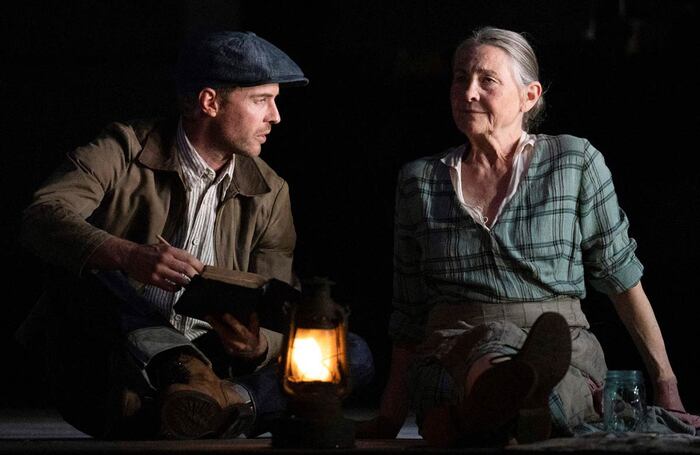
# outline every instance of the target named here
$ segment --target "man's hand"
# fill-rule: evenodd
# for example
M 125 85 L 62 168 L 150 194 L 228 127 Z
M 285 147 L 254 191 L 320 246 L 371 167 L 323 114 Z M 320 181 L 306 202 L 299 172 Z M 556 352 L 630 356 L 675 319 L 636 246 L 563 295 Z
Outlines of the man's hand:
M 215 315 L 208 315 L 205 319 L 214 329 L 218 335 L 224 348 L 231 356 L 249 360 L 255 360 L 264 356 L 268 348 L 266 337 L 261 335 L 257 313 L 252 313 L 250 320 L 250 324 L 246 326 L 230 314 L 224 313 Z
M 153 285 L 170 292 L 175 292 L 188 283 L 192 277 L 203 270 L 204 264 L 188 252 L 171 246 L 163 241 L 157 244 L 143 245 L 116 237 L 112 237 L 103 243 L 93 254 L 88 261 L 87 267 L 106 270 L 122 270 L 135 279 L 145 284 Z
M 163 243 L 149 245 L 138 245 L 131 253 L 124 269 L 129 275 L 141 282 L 153 285 L 170 292 L 174 292 L 190 282 L 191 278 L 202 271 L 204 266 L 199 260 L 188 252 Z

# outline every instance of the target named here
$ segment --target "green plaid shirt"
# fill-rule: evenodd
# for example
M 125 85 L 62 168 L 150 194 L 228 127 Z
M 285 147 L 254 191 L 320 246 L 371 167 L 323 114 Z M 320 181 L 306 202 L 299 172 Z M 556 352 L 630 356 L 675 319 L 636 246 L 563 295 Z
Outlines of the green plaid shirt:
M 585 281 L 603 293 L 618 293 L 633 287 L 641 278 L 643 267 L 634 254 L 636 242 L 628 236 L 628 221 L 618 203 L 611 176 L 602 156 L 587 140 L 567 135 L 555 136 L 537 135 L 532 160 L 514 195 L 490 230 L 476 223 L 459 201 L 452 185 L 448 166 L 440 160 L 451 151 L 407 163 L 400 172 L 397 185 L 394 242 L 394 309 L 390 321 L 390 333 L 395 341 L 420 342 L 424 337 L 424 328 L 430 309 L 437 303 L 459 304 L 471 301 L 498 303 L 543 301 L 562 295 L 584 298 L 586 294 Z

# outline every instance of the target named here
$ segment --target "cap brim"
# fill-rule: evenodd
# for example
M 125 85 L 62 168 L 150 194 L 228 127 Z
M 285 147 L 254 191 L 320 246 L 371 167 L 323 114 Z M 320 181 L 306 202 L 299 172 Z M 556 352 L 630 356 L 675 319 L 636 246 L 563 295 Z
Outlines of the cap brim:
M 299 77 L 292 78 L 279 78 L 249 82 L 241 83 L 231 83 L 243 87 L 251 87 L 261 85 L 271 84 L 276 83 L 282 86 L 290 87 L 297 86 L 303 86 L 308 85 L 309 81 L 306 77 L 299 78 Z
M 298 79 L 293 81 L 283 82 L 279 82 L 279 84 L 286 87 L 305 86 L 309 84 L 309 80 L 306 78 L 301 78 L 303 79 Z

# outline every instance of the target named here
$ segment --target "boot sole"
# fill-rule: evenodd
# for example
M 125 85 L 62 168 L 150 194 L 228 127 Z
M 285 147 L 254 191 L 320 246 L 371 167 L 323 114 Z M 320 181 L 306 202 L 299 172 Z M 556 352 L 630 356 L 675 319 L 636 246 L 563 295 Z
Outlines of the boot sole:
M 218 437 L 223 427 L 226 428 L 232 426 L 232 417 L 228 408 L 224 409 L 213 399 L 207 395 L 196 391 L 178 391 L 170 394 L 164 401 L 161 408 L 161 433 L 163 437 L 175 439 L 197 439 Z

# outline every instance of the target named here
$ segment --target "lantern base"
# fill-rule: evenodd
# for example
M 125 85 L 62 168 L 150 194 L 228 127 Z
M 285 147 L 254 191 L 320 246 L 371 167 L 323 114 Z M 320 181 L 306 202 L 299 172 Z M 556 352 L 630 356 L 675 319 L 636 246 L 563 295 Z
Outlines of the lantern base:
M 292 399 L 286 414 L 275 422 L 272 432 L 272 448 L 309 448 L 316 449 L 353 448 L 355 444 L 355 422 L 343 417 L 339 398 L 325 396 L 326 399 L 319 400 L 317 395 L 313 400 L 305 401 Z
M 272 448 L 297 448 L 316 449 L 355 448 L 355 425 L 353 421 L 344 418 L 333 421 L 321 422 L 314 419 L 307 419 L 291 415 L 279 419 L 272 434 Z

